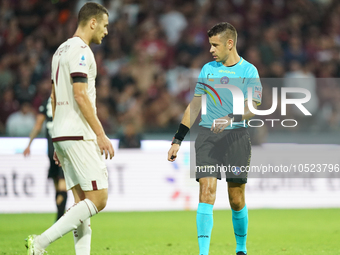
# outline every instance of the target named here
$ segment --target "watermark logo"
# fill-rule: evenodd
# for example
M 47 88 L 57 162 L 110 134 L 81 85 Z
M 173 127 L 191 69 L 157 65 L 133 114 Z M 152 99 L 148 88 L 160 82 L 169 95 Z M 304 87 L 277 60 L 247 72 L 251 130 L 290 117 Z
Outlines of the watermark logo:
M 269 115 L 273 113 L 277 110 L 279 97 L 278 94 L 278 88 L 272 87 L 272 105 L 270 109 L 264 110 L 259 110 L 254 108 L 253 104 L 253 100 L 261 100 L 262 94 L 262 87 L 260 86 L 248 87 L 247 89 L 248 97 L 246 101 L 244 95 L 240 88 L 234 85 L 228 84 L 216 84 L 215 88 L 222 89 L 228 89 L 232 93 L 233 103 L 233 115 L 244 115 L 244 102 L 247 101 L 247 105 L 249 109 L 253 114 L 261 116 L 265 116 Z M 294 105 L 306 116 L 311 116 L 312 114 L 302 105 L 308 102 L 311 98 L 311 93 L 306 89 L 302 88 L 286 87 L 281 87 L 281 96 L 280 100 L 281 104 L 281 115 L 286 117 L 287 113 L 287 105 Z M 216 105 L 217 105 L 216 101 L 212 94 L 207 89 L 199 88 L 207 93 L 202 95 L 201 106 L 201 115 L 207 115 L 207 94 L 211 97 Z M 249 126 L 256 127 L 260 127 L 264 125 L 264 121 L 260 119 L 252 119 L 248 121 L 248 127 Z M 293 119 L 286 119 L 281 121 L 281 123 L 283 127 L 294 127 L 297 125 L 297 121 Z M 197 82 L 207 87 L 215 93 L 219 100 L 222 107 L 222 102 L 220 97 L 214 88 L 203 82 Z M 302 98 L 287 98 L 287 93 L 299 93 L 305 96 Z M 214 120 L 214 124 L 225 124 L 225 120 L 218 119 Z M 280 119 L 266 119 L 265 121 L 270 121 L 273 127 L 275 121 L 280 121 Z M 221 82 L 229 82 L 229 78 L 225 76 L 221 78 Z M 249 125 L 252 122 L 259 122 L 259 125 Z M 294 122 L 294 125 L 286 125 L 285 122 Z M 246 126 L 246 121 L 244 121 L 244 126 Z M 224 121 L 224 123 L 219 122 Z

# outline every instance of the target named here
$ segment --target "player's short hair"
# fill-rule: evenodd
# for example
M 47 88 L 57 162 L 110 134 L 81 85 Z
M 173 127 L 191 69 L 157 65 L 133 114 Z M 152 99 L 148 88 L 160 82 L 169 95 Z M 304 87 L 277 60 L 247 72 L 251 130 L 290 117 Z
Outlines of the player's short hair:
M 237 39 L 237 32 L 234 26 L 227 22 L 222 22 L 224 23 L 219 23 L 215 25 L 209 30 L 208 29 L 208 34 L 209 38 L 213 36 L 220 35 L 221 35 L 221 37 L 226 43 L 228 39 L 232 39 L 234 41 L 234 45 L 236 45 Z
M 84 26 L 90 19 L 94 18 L 98 20 L 99 22 L 102 18 L 103 14 L 107 14 L 109 16 L 108 10 L 103 6 L 97 3 L 91 2 L 87 2 L 80 10 L 78 16 L 78 25 Z

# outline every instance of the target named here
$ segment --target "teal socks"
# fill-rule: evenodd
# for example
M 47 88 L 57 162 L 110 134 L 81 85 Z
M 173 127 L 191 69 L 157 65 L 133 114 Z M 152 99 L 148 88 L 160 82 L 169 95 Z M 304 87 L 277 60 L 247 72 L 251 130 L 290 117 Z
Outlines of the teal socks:
M 196 224 L 197 222 L 197 230 L 199 249 L 199 255 L 208 255 L 209 253 L 210 241 L 211 237 L 211 233 L 213 225 L 213 205 L 204 203 L 199 203 L 197 211 Z
M 232 219 L 237 246 L 236 247 L 236 253 L 241 251 L 245 253 L 247 253 L 246 244 L 247 235 L 248 223 L 248 210 L 245 204 L 244 208 L 239 211 L 236 211 L 232 210 Z

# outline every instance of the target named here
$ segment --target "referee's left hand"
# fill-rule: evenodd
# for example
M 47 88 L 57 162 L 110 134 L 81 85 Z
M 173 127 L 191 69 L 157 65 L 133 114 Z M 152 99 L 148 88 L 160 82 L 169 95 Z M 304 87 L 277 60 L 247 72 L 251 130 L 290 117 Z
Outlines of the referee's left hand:
M 231 118 L 227 116 L 226 116 L 215 120 L 214 121 L 211 127 L 211 131 L 216 134 L 219 133 L 223 132 L 223 130 L 231 124 Z

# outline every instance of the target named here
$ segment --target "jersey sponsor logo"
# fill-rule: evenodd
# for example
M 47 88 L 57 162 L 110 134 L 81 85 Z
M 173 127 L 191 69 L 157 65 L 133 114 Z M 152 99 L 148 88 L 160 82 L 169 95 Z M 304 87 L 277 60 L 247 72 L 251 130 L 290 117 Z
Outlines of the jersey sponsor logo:
M 231 169 L 233 174 L 236 176 L 239 176 L 241 173 L 242 172 L 240 167 L 236 166 L 233 166 L 235 167 L 231 167 L 233 168 Z
M 220 80 L 221 84 L 228 84 L 229 82 L 229 78 L 227 76 L 223 76 Z
M 237 74 L 235 72 L 227 70 L 219 70 L 220 73 L 235 74 Z
M 80 61 L 79 65 L 82 66 L 86 66 L 85 60 L 85 56 L 83 54 L 80 59 Z
M 57 104 L 58 106 L 69 105 L 69 102 L 67 101 L 61 101 L 57 102 Z

